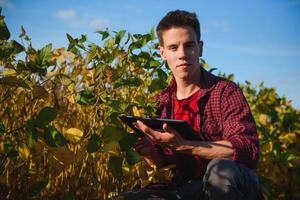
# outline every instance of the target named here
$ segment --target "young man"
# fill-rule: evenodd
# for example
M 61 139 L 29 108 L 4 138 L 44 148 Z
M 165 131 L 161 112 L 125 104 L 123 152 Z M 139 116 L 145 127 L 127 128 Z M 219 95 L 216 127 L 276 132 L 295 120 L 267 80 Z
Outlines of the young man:
M 241 91 L 235 83 L 213 75 L 199 66 L 199 59 L 202 55 L 203 43 L 200 39 L 200 25 L 196 15 L 185 11 L 177 10 L 168 13 L 159 23 L 157 27 L 157 32 L 160 44 L 159 48 L 162 59 L 167 63 L 173 75 L 173 79 L 168 87 L 157 96 L 159 103 L 157 110 L 158 117 L 186 120 L 198 136 L 200 140 L 191 141 L 184 139 L 174 130 L 165 123 L 163 132 L 154 131 L 138 120 L 135 127 L 145 133 L 146 137 L 139 139 L 135 149 L 141 154 L 152 159 L 158 167 L 172 163 L 176 164 L 175 174 L 173 182 L 175 187 L 174 197 L 170 197 L 169 199 L 251 199 L 257 199 L 258 187 L 257 178 L 253 171 L 258 160 L 258 138 L 254 120 L 248 105 Z M 149 193 L 154 192 L 148 189 Z M 162 200 L 164 198 L 158 195 Z

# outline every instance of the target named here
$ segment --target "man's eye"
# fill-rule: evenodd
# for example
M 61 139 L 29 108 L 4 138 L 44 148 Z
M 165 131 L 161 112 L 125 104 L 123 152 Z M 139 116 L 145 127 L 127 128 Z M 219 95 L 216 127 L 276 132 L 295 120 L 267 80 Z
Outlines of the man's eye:
M 194 44 L 188 44 L 185 46 L 189 48 L 194 47 Z
M 169 50 L 173 51 L 177 50 L 177 47 L 176 46 L 172 46 L 168 48 L 170 49 Z

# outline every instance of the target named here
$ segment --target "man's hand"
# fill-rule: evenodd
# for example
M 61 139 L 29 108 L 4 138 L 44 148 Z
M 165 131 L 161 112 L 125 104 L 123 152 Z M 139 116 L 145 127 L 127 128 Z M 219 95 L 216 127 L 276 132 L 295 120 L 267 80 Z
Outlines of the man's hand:
M 148 138 L 155 143 L 165 144 L 171 147 L 178 152 L 199 156 L 206 159 L 223 158 L 230 158 L 233 156 L 234 152 L 232 145 L 229 141 L 225 140 L 215 141 L 194 141 L 186 140 L 181 137 L 179 133 L 166 124 L 162 125 L 165 132 L 156 131 L 150 128 L 140 121 L 136 121 L 138 122 L 134 124 L 136 128 L 143 132 L 147 136 L 144 138 Z
M 147 159 L 154 163 L 158 168 L 160 168 L 164 165 L 164 161 L 162 156 L 157 150 L 155 146 L 155 144 L 150 138 L 146 136 L 147 137 L 139 137 L 137 141 L 134 148 L 139 154 L 143 156 Z
M 184 140 L 177 131 L 172 128 L 165 123 L 163 126 L 163 130 L 166 132 L 161 132 L 153 130 L 142 122 L 138 120 L 134 125 L 135 125 L 135 127 L 141 131 L 154 142 L 157 143 L 165 143 L 172 146 L 173 145 L 177 146 L 183 144 L 184 142 Z

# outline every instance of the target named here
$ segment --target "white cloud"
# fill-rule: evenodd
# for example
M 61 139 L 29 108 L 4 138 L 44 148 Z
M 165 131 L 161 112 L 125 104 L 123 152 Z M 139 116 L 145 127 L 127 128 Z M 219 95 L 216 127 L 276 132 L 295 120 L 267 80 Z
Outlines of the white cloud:
M 97 19 L 89 21 L 88 26 L 93 29 L 100 29 L 107 28 L 109 25 L 109 21 L 105 19 Z
M 73 28 L 87 28 L 95 30 L 96 29 L 100 29 L 107 28 L 110 24 L 109 20 L 105 19 L 94 19 L 90 17 L 83 15 L 78 16 L 76 11 L 74 10 L 60 10 L 55 13 L 54 14 L 55 17 L 60 20 L 66 23 L 67 26 L 71 26 Z
M 62 20 L 67 21 L 71 19 L 74 19 L 76 16 L 76 11 L 74 10 L 61 10 L 55 13 L 55 15 L 56 17 Z
M 9 0 L 0 0 L 0 7 L 5 8 L 13 8 L 13 5 L 11 1 Z

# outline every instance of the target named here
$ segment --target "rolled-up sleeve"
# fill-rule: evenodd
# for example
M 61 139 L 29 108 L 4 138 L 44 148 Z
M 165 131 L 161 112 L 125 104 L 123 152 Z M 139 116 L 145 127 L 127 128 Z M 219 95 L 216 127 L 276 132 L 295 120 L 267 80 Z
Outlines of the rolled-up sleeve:
M 250 168 L 255 168 L 258 161 L 259 153 L 259 145 L 255 122 L 250 110 L 249 106 L 241 90 L 238 86 L 233 83 L 229 83 L 225 89 L 223 94 L 221 98 L 221 104 L 223 123 L 223 138 L 229 141 L 232 145 L 234 150 L 234 154 L 232 158 L 234 160 L 245 165 Z

